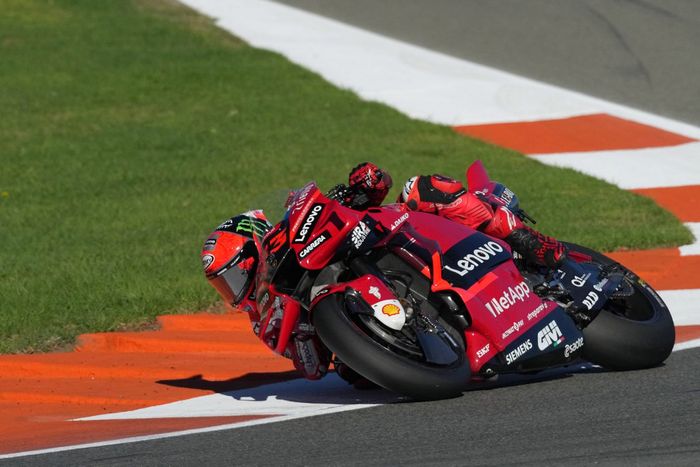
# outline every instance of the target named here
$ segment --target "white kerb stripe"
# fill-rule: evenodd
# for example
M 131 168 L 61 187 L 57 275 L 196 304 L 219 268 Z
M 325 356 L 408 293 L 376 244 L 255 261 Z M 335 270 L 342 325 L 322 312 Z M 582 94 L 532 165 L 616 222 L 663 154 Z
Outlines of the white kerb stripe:
M 255 46 L 278 52 L 294 62 L 316 72 L 335 85 L 352 90 L 365 99 L 382 102 L 412 117 L 447 125 L 459 125 L 542 120 L 594 113 L 608 113 L 644 123 L 687 136 L 700 139 L 700 128 L 495 69 L 376 34 L 298 9 L 264 0 L 180 0 L 184 3 L 217 20 L 218 25 Z
M 625 189 L 631 189 L 696 185 L 700 185 L 700 142 L 695 142 L 677 146 L 645 149 L 579 152 L 536 155 L 530 156 L 543 163 L 554 166 L 570 168 L 617 185 Z
M 695 238 L 694 244 L 686 245 L 682 246 L 679 248 L 681 256 L 700 255 L 700 223 L 684 223 L 690 229 L 693 234 Z M 698 206 L 699 211 L 700 210 L 700 206 Z
M 659 291 L 659 294 L 668 307 L 676 326 L 689 325 L 700 325 L 700 289 L 689 289 L 687 290 L 673 290 Z

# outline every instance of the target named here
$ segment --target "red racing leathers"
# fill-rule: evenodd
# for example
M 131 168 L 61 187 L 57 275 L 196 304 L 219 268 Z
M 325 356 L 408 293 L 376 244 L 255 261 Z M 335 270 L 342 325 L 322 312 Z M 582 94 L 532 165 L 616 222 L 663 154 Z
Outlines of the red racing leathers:
M 528 227 L 504 205 L 500 198 L 492 196 L 481 196 L 468 192 L 459 181 L 440 175 L 414 176 L 406 182 L 398 201 L 404 202 L 409 209 L 436 214 L 475 229 L 481 230 L 487 234 L 506 241 L 517 252 L 524 256 L 528 260 L 554 268 L 560 265 L 566 256 L 566 249 L 561 243 Z

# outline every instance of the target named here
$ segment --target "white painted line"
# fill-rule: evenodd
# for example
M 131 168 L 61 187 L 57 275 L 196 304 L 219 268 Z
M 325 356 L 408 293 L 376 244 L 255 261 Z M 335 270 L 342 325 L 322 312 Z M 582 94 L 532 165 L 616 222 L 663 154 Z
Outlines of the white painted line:
M 690 289 L 688 290 L 671 290 L 659 291 L 659 294 L 668 307 L 676 326 L 685 325 L 700 325 L 700 289 Z
M 695 238 L 695 242 L 692 244 L 682 246 L 679 248 L 681 256 L 700 255 L 700 223 L 684 223 L 690 229 L 693 234 Z M 699 211 L 700 210 L 700 206 L 698 206 Z
M 8 454 L 0 454 L 0 459 L 5 459 L 36 455 L 55 453 L 81 449 L 92 448 L 155 440 L 204 433 L 235 429 L 308 417 L 308 414 L 297 414 L 295 415 L 287 415 L 243 422 L 219 425 L 202 428 L 184 430 L 153 435 L 124 438 L 92 443 L 64 446 L 53 448 L 19 452 Z M 356 410 L 366 407 L 350 406 L 339 407 L 331 412 L 325 413 L 335 413 L 350 410 Z
M 399 397 L 386 391 L 374 391 L 364 392 L 358 391 L 333 373 L 324 378 L 323 383 L 300 379 L 229 392 L 204 396 L 130 411 L 93 416 L 77 419 L 83 421 L 129 419 L 234 416 L 263 415 L 311 416 L 353 409 L 367 408 L 378 404 L 399 401 Z
M 166 418 L 219 417 L 274 414 L 280 414 L 280 416 L 152 435 L 132 437 L 93 443 L 89 443 L 0 455 L 0 459 L 4 459 L 137 442 L 154 440 L 201 433 L 234 429 L 328 414 L 373 407 L 378 405 L 400 401 L 401 397 L 384 390 L 358 391 L 334 374 L 329 374 L 322 382 L 316 382 L 300 379 L 218 394 L 209 395 L 171 403 L 136 410 L 82 418 L 75 421 L 85 421 Z
M 699 347 L 700 347 L 700 339 L 696 339 L 688 341 L 677 344 L 673 347 L 673 352 Z
M 412 117 L 446 125 L 496 123 L 557 118 L 594 113 L 606 113 L 641 122 L 700 140 L 700 128 L 690 125 L 505 72 L 376 34 L 311 13 L 265 0 L 180 0 L 202 13 L 217 19 L 218 25 L 255 46 L 279 52 L 292 61 L 316 72 L 335 85 L 352 90 L 365 99 L 382 102 Z
M 696 185 L 700 185 L 700 143 L 696 142 L 677 146 L 631 150 L 579 152 L 538 155 L 530 156 L 541 162 L 553 166 L 570 168 L 617 185 L 625 189 L 631 189 Z
M 140 419 L 177 417 L 181 418 L 207 416 L 256 415 L 251 410 L 268 410 L 274 414 L 273 407 L 287 410 L 292 409 L 288 414 L 263 419 L 217 425 L 207 427 L 88 443 L 4 454 L 0 454 L 0 459 L 7 459 L 132 443 L 170 438 L 189 435 L 236 429 L 309 417 L 313 416 L 367 408 L 398 401 L 399 397 L 385 391 L 357 392 L 335 375 L 328 375 L 322 382 L 311 382 L 304 380 L 297 380 L 227 393 L 204 396 L 183 401 L 130 411 L 82 418 L 75 421 L 83 421 Z M 519 375 L 504 375 L 498 383 L 484 385 L 484 390 L 518 379 L 526 380 L 543 376 Z M 545 370 L 553 375 L 583 371 L 590 368 L 591 364 L 582 364 L 578 368 L 568 367 Z M 674 345 L 673 352 L 700 346 L 700 339 Z M 294 408 L 294 399 L 298 399 L 298 406 Z M 324 403 L 310 402 L 326 399 Z M 214 409 L 226 411 L 216 414 Z M 253 406 L 246 403 L 257 403 L 261 405 Z M 223 398 L 231 399 L 227 403 L 223 402 Z M 215 407 L 207 406 L 213 401 Z M 319 407 L 326 405 L 325 410 Z M 317 406 L 308 410 L 309 406 Z M 469 397 L 468 391 L 464 397 Z

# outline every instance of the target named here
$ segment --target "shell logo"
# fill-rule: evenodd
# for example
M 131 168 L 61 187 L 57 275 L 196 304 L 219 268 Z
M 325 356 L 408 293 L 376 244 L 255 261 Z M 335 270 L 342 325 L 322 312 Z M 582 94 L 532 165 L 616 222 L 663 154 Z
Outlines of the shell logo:
M 387 304 L 382 307 L 382 313 L 389 316 L 393 316 L 399 314 L 401 310 L 400 309 L 397 305 L 393 304 Z

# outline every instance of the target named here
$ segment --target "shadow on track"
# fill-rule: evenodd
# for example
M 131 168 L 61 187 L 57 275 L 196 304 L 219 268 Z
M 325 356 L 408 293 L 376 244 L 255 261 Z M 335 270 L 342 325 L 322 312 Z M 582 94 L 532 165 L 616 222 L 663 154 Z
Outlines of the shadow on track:
M 264 401 L 272 398 L 291 402 L 333 404 L 378 404 L 416 402 L 409 398 L 398 395 L 381 388 L 365 389 L 357 389 L 343 380 L 334 373 L 330 373 L 321 381 L 310 381 L 301 379 L 295 371 L 277 373 L 249 373 L 241 377 L 220 381 L 204 379 L 201 374 L 182 379 L 157 381 L 156 383 L 176 387 L 189 388 L 222 394 L 241 401 Z M 501 375 L 490 380 L 473 382 L 465 388 L 465 392 L 489 390 L 568 378 L 574 374 L 606 372 L 606 370 L 581 361 L 577 364 L 525 375 L 519 374 Z

